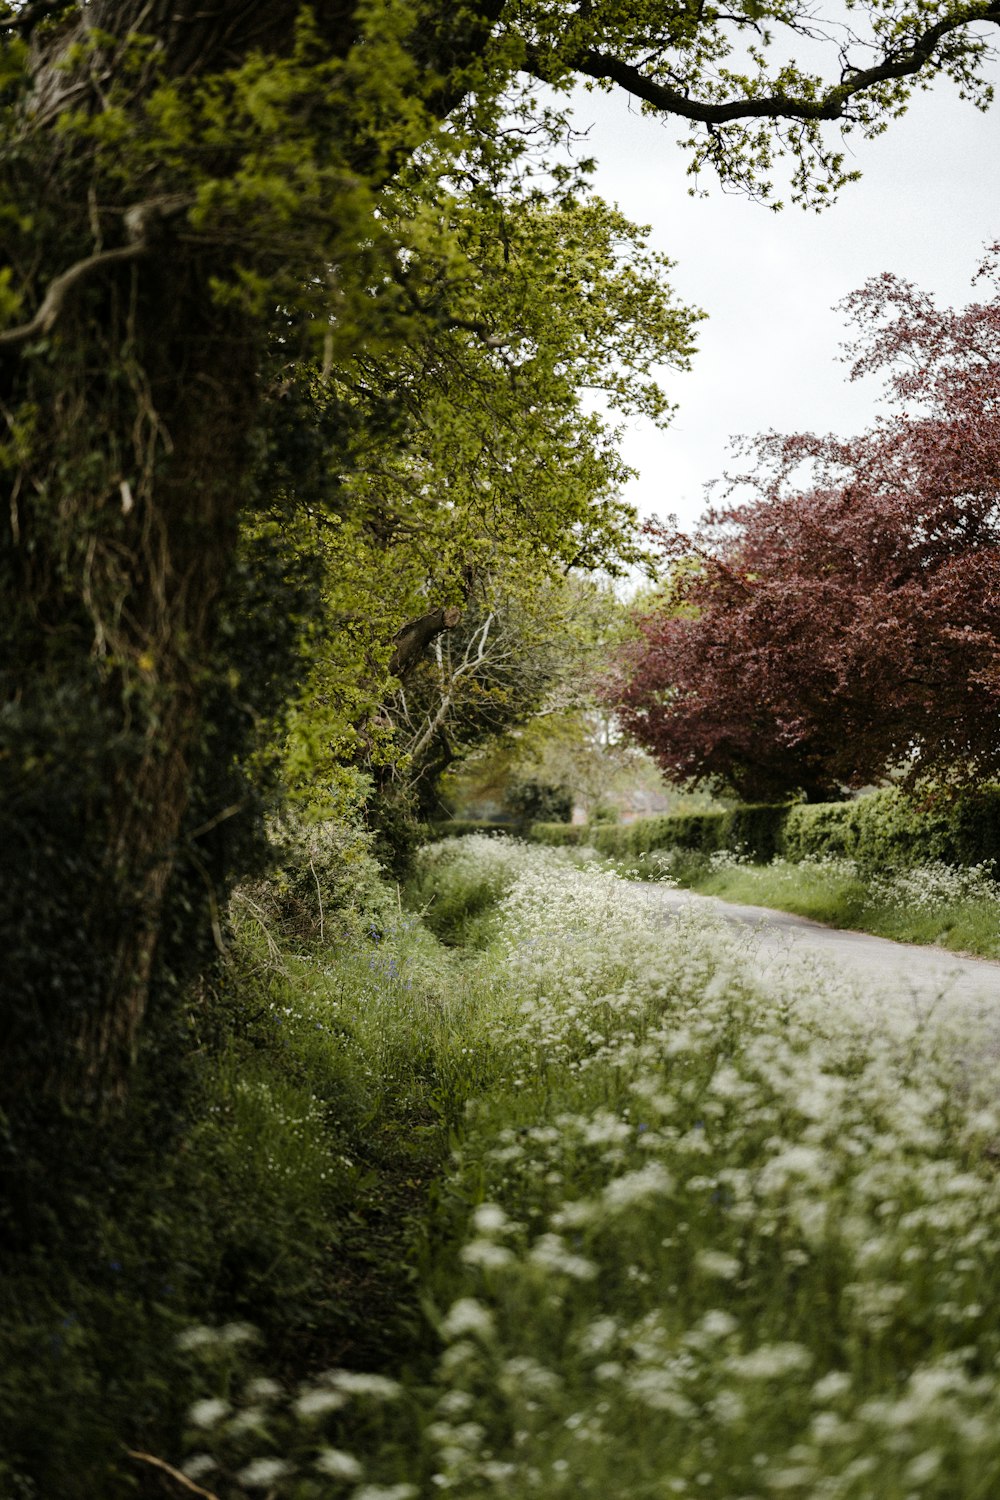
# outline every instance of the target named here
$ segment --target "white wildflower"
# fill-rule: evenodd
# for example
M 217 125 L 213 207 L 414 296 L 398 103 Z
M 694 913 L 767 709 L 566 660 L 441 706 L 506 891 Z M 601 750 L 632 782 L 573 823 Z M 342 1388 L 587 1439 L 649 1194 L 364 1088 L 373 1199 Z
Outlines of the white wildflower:
M 674 1191 L 674 1179 L 660 1162 L 652 1162 L 643 1167 L 612 1180 L 603 1190 L 602 1201 L 606 1210 L 615 1213 L 625 1210 L 650 1198 L 669 1196 Z
M 194 1352 L 201 1349 L 213 1346 L 218 1342 L 217 1330 L 206 1325 L 196 1325 L 183 1330 L 176 1336 L 175 1347 L 183 1352 Z
M 597 1267 L 593 1262 L 570 1251 L 561 1237 L 555 1234 L 544 1234 L 532 1246 L 528 1258 L 531 1263 L 546 1270 L 562 1274 L 578 1280 L 591 1280 L 597 1275 Z
M 207 1429 L 216 1425 L 227 1416 L 230 1410 L 229 1403 L 220 1398 L 204 1398 L 192 1404 L 188 1412 L 188 1418 L 196 1426 Z
M 363 1476 L 363 1468 L 359 1461 L 351 1454 L 345 1451 L 328 1447 L 321 1450 L 314 1460 L 314 1466 L 322 1473 L 328 1477 L 344 1481 L 357 1481 Z
M 246 1395 L 253 1402 L 267 1402 L 279 1399 L 283 1393 L 282 1388 L 276 1381 L 267 1377 L 256 1377 L 248 1382 L 246 1389 Z
M 189 1456 L 181 1466 L 181 1470 L 190 1480 L 197 1480 L 209 1474 L 218 1467 L 216 1459 L 210 1454 L 202 1452 Z
M 787 1374 L 807 1368 L 812 1362 L 812 1354 L 802 1345 L 791 1341 L 762 1345 L 743 1355 L 731 1356 L 726 1362 L 727 1368 L 742 1378 L 755 1379 L 779 1378 Z
M 906 1468 L 906 1477 L 908 1482 L 914 1484 L 921 1484 L 930 1479 L 937 1473 L 941 1466 L 943 1456 L 940 1450 L 932 1449 L 919 1454 L 913 1458 Z
M 348 1396 L 340 1390 L 333 1390 L 316 1387 L 304 1389 L 293 1404 L 293 1409 L 298 1416 L 306 1419 L 324 1415 L 341 1409 L 347 1404 Z
M 397 1398 L 401 1393 L 402 1388 L 399 1383 L 384 1376 L 336 1369 L 323 1373 L 319 1378 L 347 1396 L 366 1396 L 379 1400 L 389 1400 Z
M 485 1270 L 499 1270 L 511 1265 L 514 1260 L 514 1254 L 507 1248 L 487 1239 L 477 1239 L 465 1244 L 460 1253 L 460 1258 L 466 1265 L 477 1266 Z
M 846 1394 L 851 1388 L 851 1378 L 845 1371 L 834 1370 L 829 1372 L 816 1381 L 812 1389 L 812 1397 L 818 1403 L 826 1403 Z
M 237 1477 L 242 1485 L 248 1488 L 268 1489 L 278 1480 L 286 1477 L 293 1472 L 291 1465 L 283 1459 L 266 1457 L 262 1457 L 253 1460 L 238 1473 Z
M 482 1339 L 490 1339 L 494 1333 L 493 1315 L 476 1299 L 467 1297 L 455 1300 L 441 1324 L 441 1333 L 447 1340 L 456 1340 L 471 1334 Z
M 219 1338 L 222 1343 L 229 1346 L 237 1346 L 243 1343 L 254 1341 L 258 1336 L 258 1331 L 253 1325 L 245 1322 L 229 1322 L 219 1330 Z
M 474 1226 L 478 1234 L 485 1236 L 508 1233 L 516 1228 L 502 1207 L 494 1203 L 484 1202 L 475 1209 L 472 1217 Z
M 712 1249 L 707 1249 L 698 1252 L 695 1258 L 695 1265 L 704 1275 L 725 1280 L 732 1280 L 739 1274 L 740 1263 L 734 1256 Z
M 724 1338 L 735 1332 L 738 1326 L 737 1320 L 729 1313 L 720 1309 L 712 1309 L 703 1316 L 699 1326 L 704 1333 L 714 1338 Z

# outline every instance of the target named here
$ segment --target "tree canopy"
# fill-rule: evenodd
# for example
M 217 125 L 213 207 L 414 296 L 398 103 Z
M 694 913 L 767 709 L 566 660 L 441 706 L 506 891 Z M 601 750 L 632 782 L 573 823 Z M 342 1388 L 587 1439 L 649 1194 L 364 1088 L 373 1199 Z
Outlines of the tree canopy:
M 914 286 L 886 273 L 847 299 L 846 310 L 855 330 L 853 376 L 886 370 L 888 408 L 871 431 L 852 441 L 807 435 L 763 437 L 756 445 L 755 499 L 710 512 L 686 566 L 674 569 L 670 593 L 638 620 L 639 638 L 626 652 L 615 692 L 626 724 L 673 777 L 722 780 L 750 797 L 835 794 L 837 787 L 877 782 L 889 771 L 963 781 L 1000 775 L 1000 246 L 994 246 L 978 277 L 989 297 L 962 310 L 940 309 Z M 672 538 L 674 550 L 688 551 L 684 538 Z

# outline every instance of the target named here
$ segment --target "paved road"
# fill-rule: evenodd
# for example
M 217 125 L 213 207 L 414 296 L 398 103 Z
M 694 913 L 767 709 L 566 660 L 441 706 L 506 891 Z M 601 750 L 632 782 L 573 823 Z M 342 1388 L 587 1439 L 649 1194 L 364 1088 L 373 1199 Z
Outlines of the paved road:
M 812 958 L 878 993 L 892 992 L 924 1003 L 942 998 L 955 1002 L 994 1003 L 1000 1021 L 1000 962 L 953 955 L 939 949 L 899 943 L 861 933 L 830 928 L 802 917 L 761 907 L 739 905 L 658 884 L 636 882 L 636 887 L 671 916 L 688 906 L 708 910 L 737 928 L 747 929 L 754 967 L 761 973 Z

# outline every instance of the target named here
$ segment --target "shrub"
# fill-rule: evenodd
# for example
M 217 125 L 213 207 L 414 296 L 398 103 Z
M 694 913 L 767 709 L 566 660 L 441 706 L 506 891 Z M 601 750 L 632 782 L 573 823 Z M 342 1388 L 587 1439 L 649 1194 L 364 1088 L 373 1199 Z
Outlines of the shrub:
M 532 779 L 527 779 L 510 786 L 506 796 L 506 804 L 520 823 L 542 822 L 569 823 L 573 807 L 573 796 L 565 787 Z
M 921 799 L 890 787 L 851 801 L 822 804 L 741 804 L 726 810 L 643 818 L 630 824 L 600 825 L 562 829 L 560 825 L 534 824 L 529 832 L 533 839 L 550 844 L 589 843 L 605 856 L 625 859 L 667 848 L 709 853 L 726 850 L 745 854 L 758 863 L 767 863 L 778 855 L 795 862 L 810 856 L 845 857 L 870 870 L 940 863 L 963 867 L 1000 860 L 1000 787 L 987 787 L 961 793 L 925 792 Z
M 772 858 L 778 847 L 783 823 L 789 809 L 784 805 L 751 804 L 727 810 L 665 815 L 639 819 L 629 824 L 598 824 L 561 831 L 559 825 L 535 824 L 530 831 L 533 839 L 552 844 L 590 842 L 600 853 L 610 857 L 635 856 L 666 848 L 677 848 L 708 853 L 726 849 L 744 849 L 752 858 L 764 861 Z
M 970 866 L 1000 859 L 1000 788 L 991 786 L 955 794 L 927 791 L 919 798 L 888 787 L 848 803 L 793 806 L 789 811 L 783 832 L 781 852 L 791 859 L 799 859 L 808 854 L 835 854 L 855 859 L 869 870 L 939 863 L 957 866 Z
M 534 841 L 558 847 L 579 845 L 587 841 L 590 830 L 584 825 L 555 822 L 537 822 L 530 825 L 528 836 Z
M 394 903 L 375 855 L 375 836 L 363 827 L 357 817 L 341 816 L 320 821 L 288 816 L 273 824 L 271 831 L 278 862 L 268 875 L 237 890 L 234 902 L 235 912 L 248 912 L 283 939 L 311 942 L 331 942 L 382 925 Z

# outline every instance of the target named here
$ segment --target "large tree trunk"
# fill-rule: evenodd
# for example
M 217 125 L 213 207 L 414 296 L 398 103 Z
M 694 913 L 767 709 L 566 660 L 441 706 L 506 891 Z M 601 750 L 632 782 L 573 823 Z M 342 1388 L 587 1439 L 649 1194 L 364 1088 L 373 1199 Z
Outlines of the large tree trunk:
M 98 1111 L 124 1096 L 179 871 L 202 868 L 186 826 L 195 760 L 205 753 L 206 695 L 221 669 L 215 635 L 219 600 L 231 576 L 241 508 L 256 480 L 267 429 L 258 385 L 279 316 L 220 301 L 214 289 L 241 262 L 284 274 L 282 235 L 268 226 L 261 246 L 239 220 L 205 232 L 187 222 L 201 170 L 219 182 L 240 171 L 246 131 L 229 161 L 223 144 L 204 167 L 194 137 L 192 162 L 138 156 L 136 183 L 120 181 L 106 139 L 58 125 L 61 110 L 105 122 L 121 58 L 115 42 L 134 30 L 157 41 L 158 72 L 125 75 L 129 126 L 142 140 L 144 91 L 166 78 L 194 83 L 240 65 L 254 50 L 282 58 L 293 45 L 299 0 L 256 0 L 211 7 L 192 0 L 92 0 L 33 30 L 29 17 L 55 10 L 43 0 L 9 24 L 31 36 L 33 87 L 20 106 L 21 138 L 0 139 L 0 201 L 30 225 L 13 251 L 26 294 L 26 321 L 0 331 L 0 472 L 10 480 L 9 505 L 0 506 L 0 648 L 0 761 L 9 771 L 7 795 L 0 787 L 0 876 L 6 876 L 6 910 L 0 896 L 0 945 L 6 949 L 9 1003 L 0 1016 L 11 1064 L 0 1082 L 0 1110 L 39 1092 Z M 447 10 L 414 33 L 412 49 L 428 72 L 423 106 L 442 114 L 466 87 L 459 65 L 479 48 L 503 0 L 484 0 L 481 18 Z M 345 56 L 359 36 L 354 0 L 322 0 L 312 8 L 321 47 L 332 61 Z M 327 275 L 325 230 L 317 227 L 315 242 L 295 240 L 295 277 Z M 353 152 L 356 172 L 370 175 L 375 132 L 361 122 Z M 211 923 L 202 909 L 184 917 L 194 947 Z M 400 124 L 400 153 L 413 148 L 406 121 Z M 378 147 L 382 174 L 400 158 Z M 203 907 L 211 904 L 211 871 L 204 870 Z M 327 230 L 336 239 L 336 205 Z
M 127 544 L 133 560 L 130 637 L 131 654 L 143 677 L 144 716 L 138 756 L 115 766 L 106 851 L 108 890 L 122 892 L 125 901 L 103 917 L 109 980 L 101 1006 L 85 1018 L 80 1044 L 84 1088 L 89 1095 L 118 1098 L 124 1090 L 146 1005 L 168 889 L 179 860 L 186 858 L 182 837 L 195 756 L 202 728 L 204 680 L 212 668 L 217 603 L 232 566 L 239 510 L 249 483 L 257 405 L 254 344 L 237 324 L 211 312 L 206 287 L 191 266 L 171 267 L 169 254 L 144 272 L 140 308 L 150 400 L 164 447 L 148 497 L 135 501 Z M 121 679 L 109 684 L 110 692 L 121 692 Z
M 22 671 L 7 673 L 7 696 L 15 703 L 36 700 L 35 743 L 22 746 L 20 766 L 36 816 L 36 853 L 50 856 L 52 882 L 83 847 L 91 856 L 91 889 L 75 893 L 78 936 L 99 970 L 90 984 L 74 979 L 67 1036 L 57 1037 L 69 1018 L 45 1014 L 53 1033 L 36 1070 L 22 1067 L 7 1073 L 5 1096 L 41 1086 L 71 1103 L 104 1108 L 124 1093 L 146 1007 L 169 888 L 180 862 L 191 857 L 183 838 L 193 763 L 201 738 L 204 689 L 213 667 L 216 609 L 234 558 L 238 514 L 250 476 L 257 408 L 255 343 L 238 319 L 211 308 L 205 268 L 178 259 L 168 243 L 160 255 L 122 272 L 99 305 L 107 346 L 129 339 L 128 359 L 141 374 L 127 400 L 110 410 L 108 385 L 99 376 L 74 395 L 72 425 L 83 437 L 80 464 L 130 448 L 117 494 L 68 492 L 56 501 L 71 535 L 21 502 L 13 548 L 19 595 L 7 599 Z M 71 777 L 72 766 L 48 765 L 58 731 L 46 720 L 37 692 L 70 702 L 80 681 L 90 679 L 95 707 L 88 746 L 97 767 L 94 793 L 77 797 L 56 828 L 44 813 L 46 775 Z M 57 340 L 86 336 L 79 321 L 95 316 L 89 305 L 57 332 Z M 58 994 L 64 956 L 54 944 L 49 982 Z M 135 467 L 137 447 L 145 448 L 145 473 Z M 32 946 L 42 946 L 45 934 L 30 933 Z M 45 984 L 33 960 L 35 986 Z

